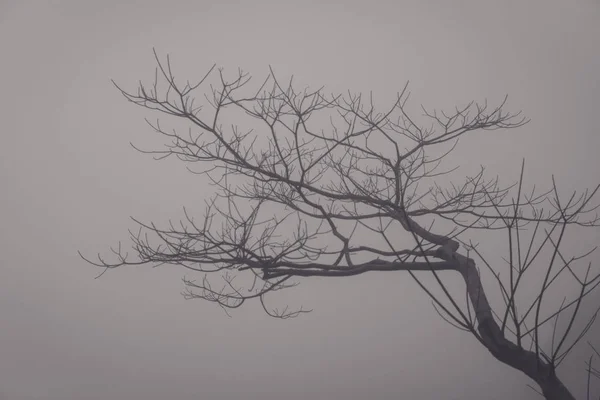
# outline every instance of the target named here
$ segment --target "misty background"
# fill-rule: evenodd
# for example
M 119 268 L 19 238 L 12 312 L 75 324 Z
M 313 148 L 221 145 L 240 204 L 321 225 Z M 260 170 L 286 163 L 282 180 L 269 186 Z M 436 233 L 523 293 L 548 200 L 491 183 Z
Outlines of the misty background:
M 136 227 L 129 217 L 158 222 L 181 219 L 183 206 L 199 217 L 212 190 L 175 160 L 159 162 L 134 150 L 128 143 L 155 150 L 165 142 L 145 124 L 143 117 L 169 119 L 127 103 L 109 80 L 134 91 L 139 79 L 149 84 L 154 76 L 153 46 L 161 57 L 170 54 L 176 77 L 192 81 L 202 77 L 214 63 L 234 75 L 239 66 L 261 81 L 272 67 L 282 77 L 294 76 L 300 86 L 325 87 L 325 92 L 372 92 L 384 107 L 409 80 L 412 105 L 446 109 L 475 100 L 497 104 L 508 94 L 507 111 L 523 111 L 532 121 L 518 130 L 469 133 L 448 161 L 462 166 L 457 176 L 464 176 L 483 164 L 505 184 L 517 180 L 522 158 L 526 157 L 526 181 L 549 189 L 553 173 L 563 193 L 595 186 L 599 180 L 600 131 L 596 120 L 600 103 L 600 2 L 593 0 L 553 1 L 274 1 L 0 1 L 0 113 L 1 117 L 0 152 L 0 400 L 132 399 L 249 399 L 539 399 L 526 385 L 530 379 L 495 360 L 471 335 L 452 328 L 436 314 L 429 299 L 405 273 L 371 273 L 352 278 L 303 280 L 300 286 L 276 297 L 278 302 L 315 310 L 296 319 L 281 321 L 268 317 L 257 304 L 249 303 L 228 316 L 215 305 L 181 298 L 183 271 L 174 267 L 116 269 L 95 280 L 100 271 L 81 260 L 76 253 L 109 255 L 109 246 L 129 243 L 127 230 Z M 562 365 L 559 374 L 575 395 L 583 396 L 586 378 L 584 360 L 590 353 L 584 343 Z M 591 248 L 600 241 L 598 228 L 570 240 L 577 250 Z M 589 310 L 600 303 L 599 293 L 588 299 Z M 447 275 L 449 285 L 461 283 L 460 277 Z M 587 339 L 600 338 L 598 326 Z

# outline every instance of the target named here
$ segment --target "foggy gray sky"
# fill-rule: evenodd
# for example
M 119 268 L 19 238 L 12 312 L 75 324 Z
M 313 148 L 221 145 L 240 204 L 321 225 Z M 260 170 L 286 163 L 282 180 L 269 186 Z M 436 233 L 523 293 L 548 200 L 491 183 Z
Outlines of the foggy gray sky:
M 154 76 L 153 46 L 163 56 L 169 53 L 178 76 L 197 80 L 214 62 L 234 73 L 239 66 L 261 80 L 272 66 L 282 77 L 294 74 L 300 84 L 332 91 L 372 92 L 385 103 L 409 80 L 413 104 L 441 108 L 487 98 L 493 104 L 509 94 L 508 110 L 522 110 L 533 122 L 517 130 L 470 134 L 451 160 L 467 169 L 484 164 L 509 182 L 517 178 L 522 156 L 527 158 L 527 180 L 548 188 L 552 172 L 564 191 L 592 186 L 598 182 L 600 138 L 597 121 L 600 98 L 600 4 L 596 1 L 415 1 L 247 1 L 5 1 L 0 4 L 0 113 L 2 117 L 0 185 L 0 400 L 190 399 L 229 400 L 240 399 L 535 399 L 527 378 L 496 361 L 473 337 L 449 326 L 436 315 L 429 300 L 406 274 L 369 274 L 349 279 L 310 279 L 278 298 L 283 302 L 315 309 L 313 313 L 288 321 L 272 320 L 254 303 L 234 311 L 230 319 L 215 305 L 199 301 L 185 301 L 180 295 L 184 271 L 169 267 L 119 269 L 94 280 L 99 271 L 78 259 L 77 249 L 90 256 L 128 238 L 127 229 L 134 227 L 129 215 L 145 221 L 181 218 L 182 205 L 201 215 L 209 192 L 178 162 L 156 162 L 130 148 L 129 141 L 149 149 L 162 143 L 144 123 L 143 116 L 157 117 L 126 102 L 112 85 L 110 79 L 132 90 L 139 79 L 147 81 Z M 561 375 L 570 388 L 580 394 L 585 383 L 583 359 L 567 360 Z M 600 240 L 597 229 L 577 241 L 592 245 Z

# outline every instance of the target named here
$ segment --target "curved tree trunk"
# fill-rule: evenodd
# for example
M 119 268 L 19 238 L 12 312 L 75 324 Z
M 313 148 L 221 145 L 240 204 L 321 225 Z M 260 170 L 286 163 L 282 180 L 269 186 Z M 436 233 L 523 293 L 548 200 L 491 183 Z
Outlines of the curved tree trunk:
M 474 260 L 456 252 L 448 246 L 443 246 L 438 254 L 447 261 L 456 260 L 457 268 L 465 280 L 467 292 L 474 309 L 478 325 L 478 331 L 482 339 L 483 343 L 496 359 L 524 373 L 539 385 L 544 396 L 548 400 L 575 400 L 575 398 L 556 375 L 552 367 L 533 352 L 516 345 L 507 339 L 493 317 L 492 311 L 484 291 Z
M 544 396 L 547 400 L 575 400 L 575 398 L 570 392 L 555 375 L 553 377 L 537 382 L 541 389 Z

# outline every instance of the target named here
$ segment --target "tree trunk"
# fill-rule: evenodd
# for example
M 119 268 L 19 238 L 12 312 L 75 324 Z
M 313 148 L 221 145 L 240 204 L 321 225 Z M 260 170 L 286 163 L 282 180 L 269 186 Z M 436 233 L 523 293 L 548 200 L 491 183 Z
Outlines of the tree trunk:
M 555 375 L 549 378 L 543 379 L 536 381 L 542 390 L 545 399 L 550 400 L 575 400 L 575 398 L 559 379 Z
M 485 293 L 474 261 L 448 248 L 442 248 L 439 253 L 444 259 L 457 261 L 459 271 L 464 279 L 469 297 L 475 311 L 476 318 L 478 322 L 478 330 L 483 344 L 497 360 L 524 373 L 539 385 L 545 398 L 549 400 L 575 400 L 575 398 L 556 375 L 553 367 L 540 358 L 536 353 L 516 345 L 507 339 L 495 320 Z

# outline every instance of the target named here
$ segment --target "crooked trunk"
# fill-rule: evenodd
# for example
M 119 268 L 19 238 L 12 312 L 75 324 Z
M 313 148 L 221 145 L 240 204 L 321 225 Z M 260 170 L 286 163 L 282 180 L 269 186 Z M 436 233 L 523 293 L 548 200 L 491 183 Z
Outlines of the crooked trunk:
M 575 400 L 575 398 L 559 379 L 555 376 L 543 380 L 537 382 L 541 389 L 544 396 L 547 400 Z
M 473 306 L 478 324 L 478 331 L 484 344 L 496 359 L 524 373 L 538 384 L 547 400 L 576 400 L 556 375 L 552 367 L 537 356 L 534 352 L 526 350 L 516 345 L 507 339 L 493 317 L 492 311 L 482 286 L 479 274 L 473 260 L 453 251 L 447 247 L 442 247 L 439 254 L 448 261 L 455 260 L 458 270 L 464 278 L 468 295 Z

